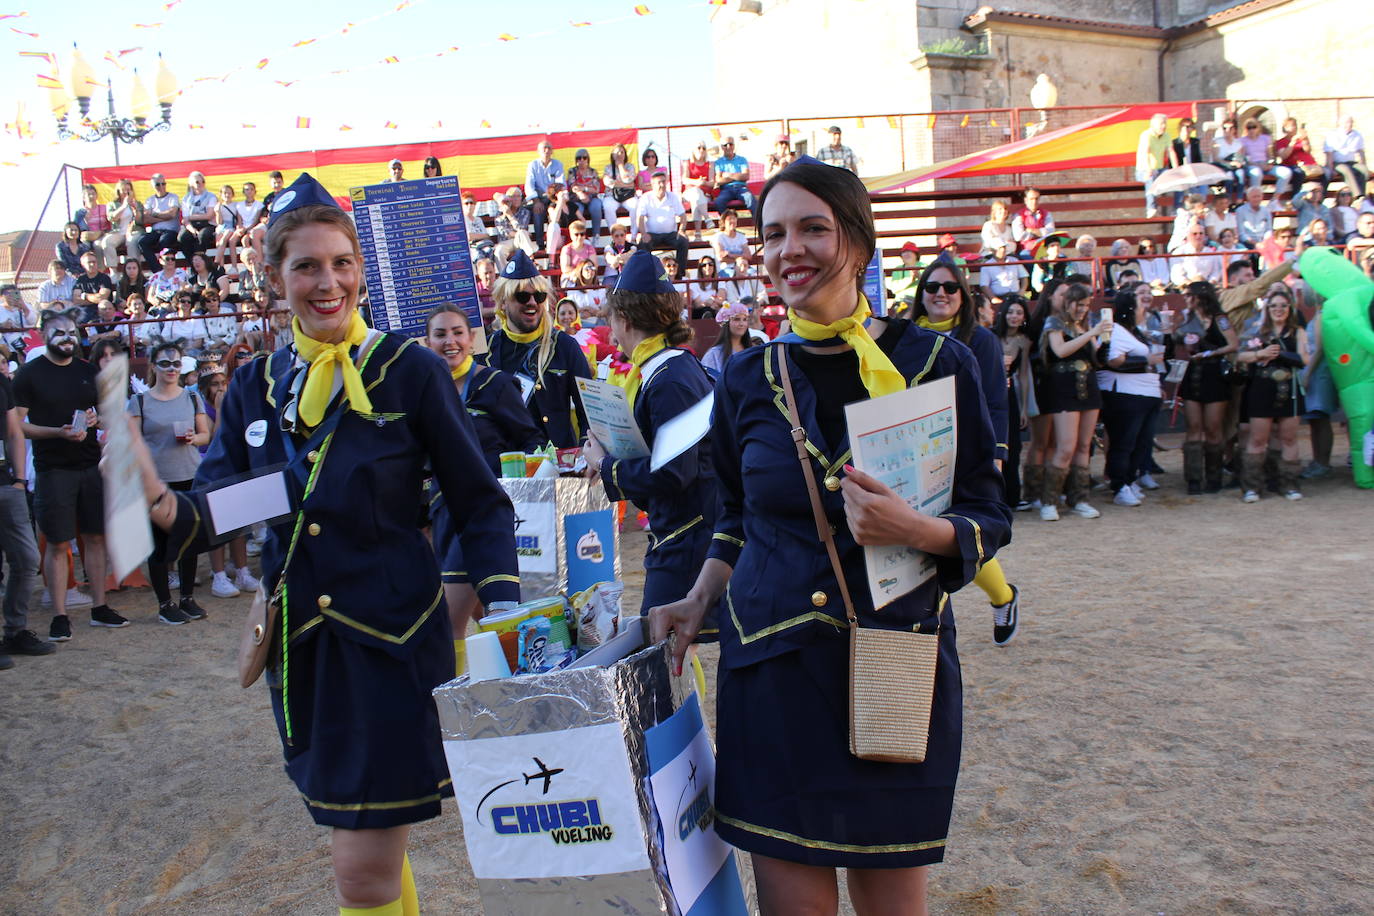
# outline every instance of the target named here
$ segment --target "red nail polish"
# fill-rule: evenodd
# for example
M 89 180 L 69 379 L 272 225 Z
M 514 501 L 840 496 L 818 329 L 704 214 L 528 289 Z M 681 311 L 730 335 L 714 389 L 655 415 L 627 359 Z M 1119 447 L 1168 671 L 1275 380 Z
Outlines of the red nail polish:
M 843 469 L 847 472 L 851 473 L 856 469 L 850 464 L 845 464 Z

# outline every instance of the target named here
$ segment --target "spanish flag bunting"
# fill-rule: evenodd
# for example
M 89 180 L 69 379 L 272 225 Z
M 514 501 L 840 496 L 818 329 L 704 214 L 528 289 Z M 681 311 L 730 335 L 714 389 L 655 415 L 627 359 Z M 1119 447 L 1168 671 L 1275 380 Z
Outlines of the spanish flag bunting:
M 403 0 L 395 7 L 395 11 L 398 12 L 403 10 L 412 4 L 412 0 Z
M 294 48 L 298 48 L 307 46 L 317 41 L 319 39 L 313 38 L 295 42 L 292 46 Z
M 241 128 L 246 129 L 256 129 L 256 124 L 251 123 L 241 122 Z
M 895 129 L 899 129 L 899 119 L 895 116 L 887 116 L 887 121 L 889 128 Z
M 195 130 L 203 130 L 205 127 L 205 125 L 197 123 L 191 123 L 187 125 L 188 129 Z
M 967 127 L 969 123 L 970 117 L 967 113 L 962 118 L 959 125 L 961 127 Z
M 728 0 L 709 0 L 709 5 L 716 6 L 725 6 Z
M 53 58 L 50 52 L 38 51 L 18 51 L 18 56 L 27 57 L 40 58 L 46 60 L 50 63 L 53 63 Z
M 480 123 L 480 127 L 485 129 L 489 129 L 491 127 L 491 123 L 487 120 L 483 119 Z
M 183 0 L 168 0 L 168 2 L 164 3 L 162 8 L 166 11 L 169 11 L 180 4 Z
M 6 167 L 18 167 L 19 164 L 16 162 L 9 161 L 5 161 L 0 164 Z
M 636 5 L 634 9 L 635 14 L 639 16 L 645 16 L 650 15 L 652 11 L 646 5 Z
M 43 74 L 37 74 L 37 84 L 39 88 L 52 89 L 62 89 L 63 87 L 61 80 L 54 76 Z
M 435 56 L 441 57 L 455 52 L 459 50 L 459 46 L 450 46 L 450 47 L 439 52 L 437 52 Z
M 339 128 L 340 131 L 349 131 L 353 130 L 352 126 L 345 124 L 341 124 Z
M 989 118 L 989 126 L 998 127 L 998 123 L 994 117 L 990 115 Z
M 398 125 L 394 122 L 388 120 L 385 122 L 384 127 L 386 129 L 397 129 Z
M 288 88 L 296 83 L 297 81 L 275 80 L 274 82 L 283 87 Z
M 856 119 L 856 129 L 863 129 L 865 125 L 864 118 L 860 117 Z
M 132 28 L 145 29 L 154 29 L 159 28 L 164 24 L 161 22 L 155 22 L 153 23 L 136 23 L 132 24 Z
M 512 35 L 508 33 L 503 33 L 497 37 L 501 41 L 507 42 L 516 40 L 516 36 Z
M 116 54 L 112 52 L 106 52 L 103 59 L 108 62 L 109 62 L 121 70 L 125 69 L 125 66 Z
M 263 58 L 255 65 L 255 69 L 259 70 L 263 69 L 267 66 L 269 62 L 269 58 Z
M 310 127 L 311 123 L 311 119 L 309 117 L 299 116 L 296 119 L 296 128 L 301 129 L 306 129 Z
M 214 81 L 221 79 L 221 77 L 211 76 L 204 76 L 193 79 L 192 84 Z
M 27 11 L 21 11 L 21 12 L 10 14 L 4 14 L 0 15 L 0 20 L 26 17 L 29 15 Z
M 381 62 L 385 64 L 394 64 L 399 62 L 399 58 L 395 56 L 386 56 Z
M 432 129 L 443 129 L 443 122 L 440 120 L 436 120 L 431 126 Z
M 570 25 L 575 28 L 587 27 L 592 25 L 592 23 L 588 21 L 584 21 L 580 22 L 576 21 L 570 21 Z
M 39 33 L 28 32 L 14 27 L 10 27 L 11 31 L 17 34 L 32 38 L 38 38 L 40 37 Z
M 22 151 L 21 154 L 22 157 L 27 158 L 39 155 L 39 153 L 35 151 Z M 32 136 L 31 132 L 29 136 Z
M 719 141 L 721 138 L 721 131 L 717 128 L 710 128 L 709 132 L 714 140 Z
M 929 114 L 927 117 L 927 125 L 928 129 L 932 129 L 935 127 L 937 118 L 935 114 Z
M 355 24 L 349 21 L 341 30 L 341 34 L 346 34 L 355 28 Z
M 586 124 L 585 120 L 583 121 L 579 121 L 577 125 L 577 129 L 585 129 Z

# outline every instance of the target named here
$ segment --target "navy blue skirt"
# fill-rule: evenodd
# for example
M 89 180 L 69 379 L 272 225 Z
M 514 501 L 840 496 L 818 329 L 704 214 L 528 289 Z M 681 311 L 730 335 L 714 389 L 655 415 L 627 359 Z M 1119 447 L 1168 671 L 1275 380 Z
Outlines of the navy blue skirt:
M 712 534 L 711 526 L 701 522 L 683 536 L 648 551 L 645 558 L 645 582 L 640 613 L 646 615 L 652 607 L 669 604 L 683 599 L 693 586 L 705 561 Z M 694 643 L 714 643 L 719 641 L 718 609 L 714 608 L 709 612 Z
M 453 794 L 441 740 L 437 709 L 430 691 L 453 678 L 455 660 L 448 617 L 441 606 L 411 639 L 420 641 L 405 659 L 339 636 L 327 621 L 312 639 L 292 647 L 288 658 L 292 739 L 287 742 L 280 684 L 273 683 L 272 703 L 284 751 L 286 772 L 298 789 L 311 816 L 320 825 L 353 829 L 389 828 L 437 817 L 441 812 L 440 799 Z
M 941 643 L 927 760 L 919 765 L 864 761 L 851 756 L 848 747 L 848 633 L 750 666 L 733 669 L 720 666 L 718 678 L 716 808 L 718 833 L 727 842 L 743 850 L 787 861 L 823 867 L 902 868 L 927 865 L 943 859 L 960 759 L 962 726 L 962 685 L 952 626 L 941 629 Z
M 442 496 L 432 484 L 427 490 L 431 500 L 429 506 L 432 543 L 441 573 L 441 580 L 445 583 L 465 583 L 471 581 L 465 568 L 460 541 L 450 513 Z

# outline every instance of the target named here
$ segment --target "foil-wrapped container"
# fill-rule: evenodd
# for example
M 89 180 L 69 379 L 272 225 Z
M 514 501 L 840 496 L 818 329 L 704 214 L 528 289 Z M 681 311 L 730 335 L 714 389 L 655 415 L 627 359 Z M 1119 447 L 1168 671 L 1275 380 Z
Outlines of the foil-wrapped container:
M 516 507 L 516 532 L 522 599 L 527 600 L 567 592 L 566 535 L 563 522 L 565 516 L 612 508 L 602 485 L 581 478 L 504 478 L 500 480 Z M 621 581 L 621 559 L 618 527 L 612 526 L 615 530 L 612 551 L 614 559 L 613 576 L 606 576 L 607 580 Z M 553 551 L 549 552 L 549 537 L 552 537 Z
M 487 916 L 552 916 L 576 912 L 680 915 L 669 885 L 660 824 L 651 793 L 644 732 L 672 715 L 691 688 L 690 679 L 671 677 L 666 643 L 644 647 L 644 622 L 635 617 L 617 638 L 582 660 L 603 662 L 538 674 L 468 684 L 465 675 L 433 691 L 469 856 Z

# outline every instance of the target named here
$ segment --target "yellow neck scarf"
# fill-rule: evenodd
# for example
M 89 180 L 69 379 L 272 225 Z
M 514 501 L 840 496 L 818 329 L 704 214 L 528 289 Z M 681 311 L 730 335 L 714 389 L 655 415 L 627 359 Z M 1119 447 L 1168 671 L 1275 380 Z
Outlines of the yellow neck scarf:
M 635 347 L 631 356 L 633 367 L 626 380 L 625 387 L 631 411 L 633 411 L 635 400 L 642 381 L 640 369 L 650 358 L 667 347 L 665 334 L 656 334 L 645 339 Z
M 501 326 L 508 338 L 520 344 L 529 344 L 536 341 L 547 332 L 551 330 L 551 321 L 547 309 L 545 309 L 540 322 L 534 330 L 526 333 L 517 331 L 507 320 L 503 310 L 497 313 L 500 317 Z
M 838 336 L 857 353 L 860 363 L 860 377 L 871 398 L 902 391 L 907 387 L 906 381 L 887 355 L 879 348 L 863 324 L 872 313 L 866 298 L 860 297 L 857 306 L 851 315 L 829 324 L 822 324 L 799 317 L 792 309 L 787 310 L 792 332 L 807 340 L 826 340 Z
M 958 314 L 944 321 L 934 321 L 927 315 L 918 316 L 915 323 L 920 327 L 940 332 L 947 332 L 953 329 L 958 321 Z
M 344 393 L 352 409 L 361 413 L 372 413 L 372 405 L 364 387 L 360 373 L 350 355 L 350 347 L 363 343 L 369 330 L 358 313 L 354 310 L 344 340 L 336 344 L 325 343 L 312 339 L 304 333 L 298 318 L 291 319 L 294 341 L 298 354 L 309 363 L 307 378 L 300 397 L 298 415 L 307 426 L 316 427 L 322 419 L 330 401 L 334 367 L 336 363 L 341 369 Z
M 473 363 L 473 357 L 470 353 L 459 366 L 451 371 L 451 375 L 455 382 L 459 381 L 466 377 L 471 370 Z

